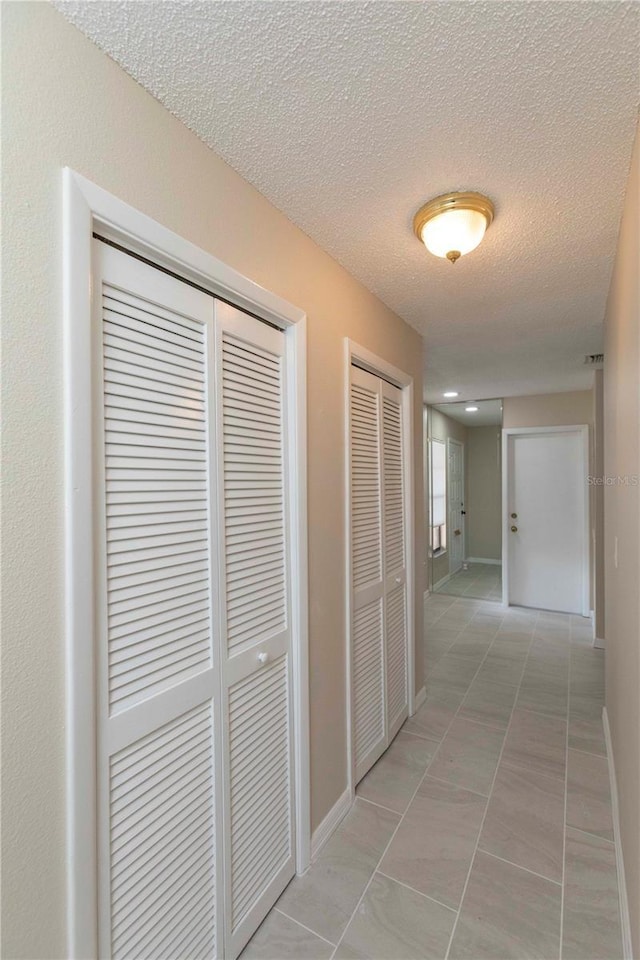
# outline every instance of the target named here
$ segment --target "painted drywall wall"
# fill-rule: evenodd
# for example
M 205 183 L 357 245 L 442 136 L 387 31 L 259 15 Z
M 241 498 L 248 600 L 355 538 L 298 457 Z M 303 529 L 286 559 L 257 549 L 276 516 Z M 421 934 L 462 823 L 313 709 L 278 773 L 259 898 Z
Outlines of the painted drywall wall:
M 464 444 L 466 440 L 467 432 L 466 427 L 462 424 L 432 407 L 428 407 L 429 435 L 431 439 L 440 440 L 446 443 L 449 438 L 457 440 Z M 431 559 L 429 579 L 430 589 L 449 573 L 449 555 L 445 554 Z M 427 468 L 430 469 L 428 462 L 427 456 Z
M 605 637 L 605 597 L 604 508 L 604 485 L 596 484 L 592 490 L 593 544 L 594 627 L 595 637 L 599 646 L 603 645 Z M 604 477 L 604 385 L 603 370 L 596 370 L 594 377 L 593 402 L 594 409 L 593 442 L 593 477 Z
M 633 957 L 640 957 L 640 565 L 640 488 L 637 484 L 640 476 L 640 261 L 640 130 L 636 138 L 605 319 L 604 416 L 604 475 L 614 481 L 604 486 L 605 514 L 605 644 L 606 704 L 611 734 L 620 809 L 620 825 L 633 944 Z
M 558 426 L 572 424 L 593 424 L 593 410 L 592 391 L 576 391 L 572 392 L 531 396 L 509 397 L 503 399 L 503 427 Z
M 468 558 L 485 559 L 500 561 L 502 550 L 501 505 L 501 428 L 494 426 L 467 427 L 465 454 L 466 513 L 466 554 Z
M 457 440 L 462 443 L 466 442 L 467 428 L 458 421 L 431 407 L 430 408 L 431 425 L 430 429 L 432 438 L 443 440 L 450 438 Z
M 422 339 L 383 305 L 47 3 L 2 3 L 4 287 L 3 291 L 4 357 L 8 374 L 4 379 L 4 495 L 3 804 L 3 956 L 49 958 L 66 956 L 63 551 L 63 413 L 61 285 L 62 245 L 61 170 L 66 164 L 270 290 L 304 309 L 308 315 L 310 634 L 312 820 L 315 827 L 341 795 L 347 783 L 345 688 L 344 372 L 345 335 L 414 376 L 415 438 L 416 565 L 424 576 L 422 468 Z M 422 636 L 422 591 L 417 590 L 416 634 Z M 416 677 L 422 682 L 422 643 L 417 644 Z

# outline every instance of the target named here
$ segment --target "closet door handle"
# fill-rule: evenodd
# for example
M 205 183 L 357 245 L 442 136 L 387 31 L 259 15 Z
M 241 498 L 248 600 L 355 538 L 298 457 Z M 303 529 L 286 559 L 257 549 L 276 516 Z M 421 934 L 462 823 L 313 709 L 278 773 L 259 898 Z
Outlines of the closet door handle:
M 269 653 L 263 651 L 259 653 L 258 652 L 257 659 L 260 664 L 264 664 L 268 661 L 269 657 Z
M 401 576 L 397 576 L 395 577 L 395 581 L 397 584 L 401 584 L 402 582 L 402 578 Z

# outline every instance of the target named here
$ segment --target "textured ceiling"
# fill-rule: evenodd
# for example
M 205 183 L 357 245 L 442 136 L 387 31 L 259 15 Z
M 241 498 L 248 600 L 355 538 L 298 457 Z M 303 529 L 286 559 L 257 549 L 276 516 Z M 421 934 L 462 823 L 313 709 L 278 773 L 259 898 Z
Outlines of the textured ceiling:
M 476 402 L 478 409 L 477 413 L 467 413 L 465 407 L 471 404 L 467 402 L 451 402 L 433 405 L 435 409 L 468 427 L 498 425 L 502 425 L 502 401 L 498 399 L 491 399 Z
M 583 367 L 583 355 L 602 349 L 601 329 L 639 101 L 640 5 L 634 2 L 474 2 L 385 2 L 295 2 L 239 0 L 136 2 L 57 2 L 55 6 L 307 233 L 427 338 L 426 398 L 435 400 L 451 386 L 467 399 L 587 388 L 593 375 Z M 453 266 L 430 256 L 411 233 L 414 210 L 432 196 L 457 188 L 485 191 L 496 203 L 496 219 L 479 248 Z

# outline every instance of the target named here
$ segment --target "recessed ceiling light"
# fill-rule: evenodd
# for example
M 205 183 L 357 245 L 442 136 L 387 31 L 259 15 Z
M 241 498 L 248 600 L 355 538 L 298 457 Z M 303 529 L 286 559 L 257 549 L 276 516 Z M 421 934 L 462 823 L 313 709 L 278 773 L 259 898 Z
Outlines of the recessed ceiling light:
M 444 392 L 443 396 L 447 398 L 454 398 L 458 396 L 458 392 L 454 391 L 446 391 L 448 392 Z
M 467 406 L 466 408 L 465 406 L 465 411 L 470 413 L 477 412 L 479 408 L 476 406 Z
M 453 263 L 462 256 L 470 252 L 479 245 L 494 217 L 494 205 L 487 197 L 475 192 L 458 192 L 438 196 L 419 209 L 414 218 L 414 232 L 432 254 L 438 257 L 446 258 Z

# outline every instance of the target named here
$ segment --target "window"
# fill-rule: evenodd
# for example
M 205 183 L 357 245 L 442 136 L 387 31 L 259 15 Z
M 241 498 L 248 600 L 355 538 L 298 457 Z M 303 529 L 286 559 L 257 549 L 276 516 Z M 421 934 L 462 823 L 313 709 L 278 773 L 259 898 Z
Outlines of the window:
M 446 552 L 446 516 L 447 512 L 446 493 L 446 446 L 444 442 L 436 440 L 430 440 L 431 462 L 431 551 L 433 556 L 438 556 Z

